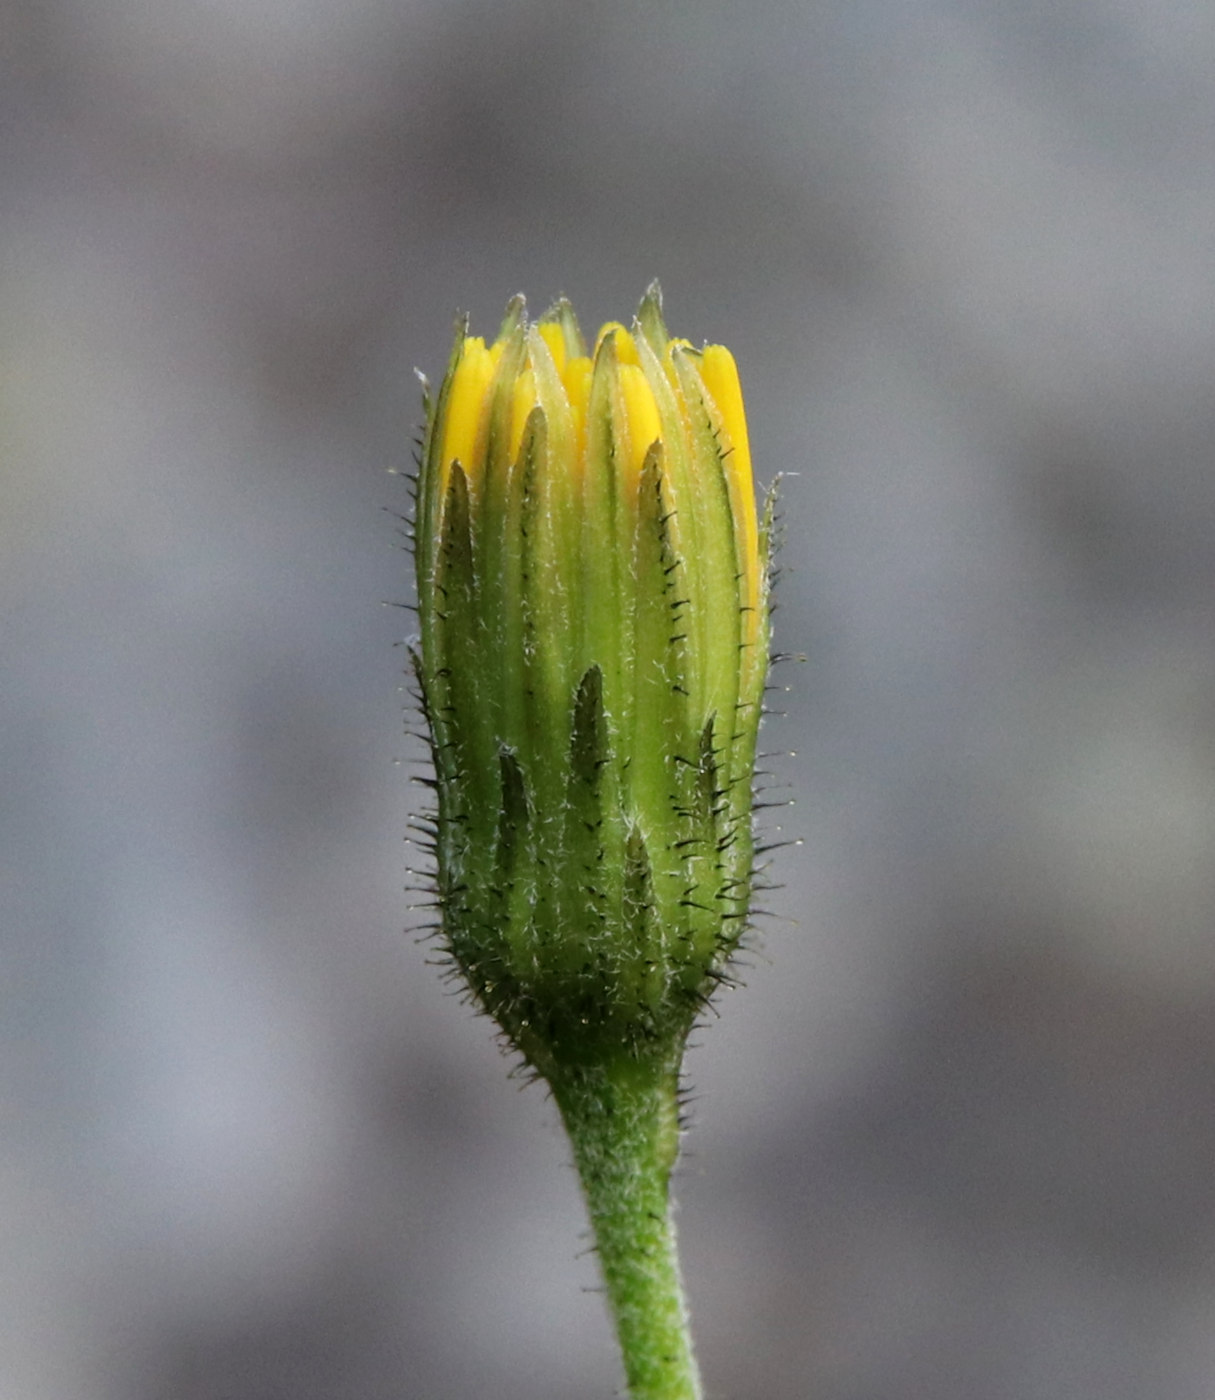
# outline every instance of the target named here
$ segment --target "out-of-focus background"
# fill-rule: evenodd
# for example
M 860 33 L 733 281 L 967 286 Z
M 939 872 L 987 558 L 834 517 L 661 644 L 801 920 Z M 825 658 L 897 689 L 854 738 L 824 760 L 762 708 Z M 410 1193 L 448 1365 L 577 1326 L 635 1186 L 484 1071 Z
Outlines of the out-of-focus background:
M 491 331 L 509 294 L 571 295 L 588 325 L 627 315 L 657 273 L 674 332 L 730 343 L 743 367 L 760 476 L 787 473 L 779 646 L 810 658 L 777 674 L 790 690 L 764 738 L 796 807 L 773 815 L 805 844 L 778 857 L 762 949 L 691 1058 L 695 1127 L 678 1184 L 690 1292 L 709 1393 L 725 1400 L 1208 1400 L 1215 1392 L 1215 134 L 1215 10 L 1203 0 L 859 0 L 568 4 L 560 0 L 10 0 L 0 15 L 0 598 L 4 619 L 0 889 L 0 1394 L 7 1400 L 607 1400 L 619 1377 L 564 1144 L 542 1091 L 509 1082 L 487 1026 L 446 993 L 414 939 L 402 836 L 420 793 L 407 782 L 400 682 L 410 570 L 393 532 L 420 401 L 412 367 L 441 372 L 457 307 Z

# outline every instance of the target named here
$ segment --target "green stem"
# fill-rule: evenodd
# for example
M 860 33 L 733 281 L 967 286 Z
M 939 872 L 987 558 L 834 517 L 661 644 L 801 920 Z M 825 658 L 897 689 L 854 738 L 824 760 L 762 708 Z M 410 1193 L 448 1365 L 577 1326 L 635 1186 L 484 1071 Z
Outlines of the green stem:
M 701 1387 L 692 1350 L 670 1211 L 669 1180 L 678 1151 L 677 1065 L 622 1059 L 603 1067 L 583 1068 L 554 1075 L 553 1091 L 571 1140 L 588 1207 L 608 1299 L 622 1350 L 630 1400 L 701 1400 Z

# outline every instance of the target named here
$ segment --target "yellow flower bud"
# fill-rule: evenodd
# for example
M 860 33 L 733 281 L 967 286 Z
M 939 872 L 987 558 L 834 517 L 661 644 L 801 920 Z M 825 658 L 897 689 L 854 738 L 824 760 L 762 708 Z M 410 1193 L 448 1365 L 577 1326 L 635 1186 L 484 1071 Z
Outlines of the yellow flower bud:
M 418 483 L 415 554 L 421 634 L 414 661 L 435 764 L 437 877 L 443 939 L 476 998 L 535 1067 L 549 1077 L 570 1065 L 651 1053 L 677 1059 L 696 1013 L 719 979 L 746 922 L 751 891 L 753 766 L 768 652 L 767 523 L 758 520 L 742 392 L 733 356 L 724 346 L 693 347 L 666 334 L 656 285 L 644 298 L 633 326 L 605 325 L 589 357 L 572 310 L 563 301 L 530 327 L 520 299 L 513 303 L 492 346 L 460 329 L 443 385 L 431 404 Z

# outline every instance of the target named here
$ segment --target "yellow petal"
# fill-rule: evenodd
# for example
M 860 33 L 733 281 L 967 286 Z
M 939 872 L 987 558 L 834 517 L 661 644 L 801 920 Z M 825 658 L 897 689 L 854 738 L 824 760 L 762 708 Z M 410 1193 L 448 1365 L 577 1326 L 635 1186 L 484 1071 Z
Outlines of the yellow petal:
M 701 377 L 721 416 L 725 440 L 722 445 L 736 518 L 736 526 L 743 539 L 747 592 L 746 603 L 755 619 L 759 592 L 758 539 L 757 519 L 747 426 L 742 392 L 735 359 L 727 347 L 709 344 L 704 349 L 700 365 Z
M 459 362 L 453 375 L 445 415 L 441 467 L 442 478 L 445 483 L 453 462 L 459 461 L 469 477 L 476 471 L 479 438 L 488 406 L 488 392 L 499 350 L 487 350 L 481 337 L 469 337 L 464 341 Z
M 652 390 L 642 369 L 637 364 L 623 363 L 618 370 L 619 401 L 625 426 L 625 457 L 629 470 L 626 481 L 630 490 L 639 476 L 647 453 L 651 445 L 662 436 L 660 415 Z M 618 335 L 616 342 L 618 349 L 621 341 Z M 629 348 L 635 350 L 630 338 Z
M 565 337 L 561 326 L 553 322 L 545 322 L 537 326 L 539 333 L 543 338 L 550 352 L 559 373 L 564 371 L 566 360 Z
M 615 338 L 616 359 L 619 364 L 639 365 L 639 357 L 633 338 L 629 331 L 619 322 L 608 322 L 600 329 L 596 342 L 595 350 L 597 355 L 600 346 L 609 334 L 613 334 Z
M 585 429 L 593 367 L 591 359 L 586 356 L 575 356 L 567 362 L 562 377 L 570 405 L 575 431 L 575 440 L 578 445 L 578 457 L 581 464 L 585 451 Z
M 529 366 L 520 373 L 513 386 L 511 425 L 511 442 L 510 458 L 512 462 L 517 459 L 527 419 L 538 401 L 537 397 L 534 372 Z

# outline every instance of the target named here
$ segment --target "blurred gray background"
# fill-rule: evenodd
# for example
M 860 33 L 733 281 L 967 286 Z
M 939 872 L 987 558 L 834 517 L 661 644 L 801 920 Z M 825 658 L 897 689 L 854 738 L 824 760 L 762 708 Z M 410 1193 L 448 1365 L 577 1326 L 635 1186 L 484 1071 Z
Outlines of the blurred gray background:
M 630 313 L 650 277 L 661 276 L 674 332 L 730 344 L 744 370 L 759 477 L 787 472 L 779 647 L 809 656 L 777 675 L 791 690 L 763 738 L 798 805 L 774 816 L 805 845 L 778 855 L 762 947 L 690 1059 L 695 1125 L 677 1187 L 690 1292 L 709 1394 L 722 1400 L 1208 1400 L 1215 1395 L 1215 277 L 1215 11 L 1206 0 L 750 0 L 604 0 L 9 0 L 0 13 L 0 595 L 5 623 L 0 818 L 0 1397 L 22 1400 L 607 1400 L 619 1378 L 565 1147 L 543 1093 L 511 1082 L 490 1034 L 428 968 L 406 893 L 408 785 L 400 682 L 410 568 L 392 533 L 420 402 L 412 367 L 441 372 L 457 307 L 491 332 L 509 294 L 571 295 L 588 326 Z

